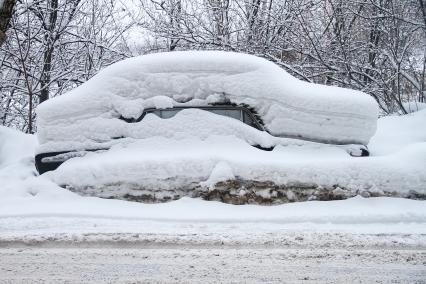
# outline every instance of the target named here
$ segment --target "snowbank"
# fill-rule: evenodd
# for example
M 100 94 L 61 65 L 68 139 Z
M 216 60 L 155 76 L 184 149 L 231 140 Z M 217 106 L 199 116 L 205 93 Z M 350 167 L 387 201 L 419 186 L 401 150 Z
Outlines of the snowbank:
M 81 194 L 127 199 L 147 202 L 172 200 L 185 196 L 200 197 L 232 203 L 266 203 L 348 198 L 356 195 L 371 196 L 397 196 L 415 198 L 425 198 L 426 192 L 426 129 L 419 127 L 426 119 L 426 109 L 404 116 L 384 117 L 379 120 L 379 129 L 369 145 L 373 155 L 369 157 L 359 158 L 352 158 L 341 148 L 289 139 L 275 138 L 264 132 L 260 132 L 232 119 L 215 115 L 197 110 L 185 110 L 170 119 L 161 119 L 153 115 L 148 115 L 144 124 L 140 125 L 150 130 L 140 132 L 155 133 L 154 137 L 145 137 L 141 140 L 132 140 L 113 146 L 111 150 L 101 153 L 91 153 L 81 158 L 75 158 L 65 163 L 55 171 L 45 175 L 54 182 Z M 268 148 L 271 144 L 278 145 L 273 151 L 262 151 L 247 144 L 243 138 Z M 203 119 L 195 120 L 191 128 L 184 122 L 204 116 L 213 127 L 207 129 Z
M 36 138 L 32 135 L 25 134 L 19 131 L 15 130 L 2 126 L 0 126 L 0 169 L 10 164 L 15 163 L 24 158 L 32 157 L 34 154 L 34 148 L 37 143 Z
M 104 242 L 119 244 L 128 243 L 138 243 L 145 247 L 150 244 L 174 244 L 185 245 L 202 244 L 207 245 L 246 244 L 261 245 L 268 244 L 274 246 L 281 244 L 287 246 L 294 245 L 299 248 L 316 247 L 352 247 L 357 246 L 400 247 L 404 245 L 411 247 L 424 246 L 426 242 L 426 215 L 424 202 L 391 198 L 379 198 L 371 199 L 357 198 L 341 201 L 296 203 L 270 207 L 252 206 L 238 206 L 209 201 L 184 198 L 180 200 L 162 204 L 142 204 L 111 200 L 101 200 L 93 198 L 80 198 L 68 200 L 49 200 L 34 197 L 7 203 L 0 200 L 0 242 L 25 242 L 29 244 L 60 241 L 81 247 L 79 241 L 100 244 Z
M 76 196 L 67 200 L 48 198 L 40 196 L 33 196 L 32 198 L 22 199 L 19 207 L 0 201 L 0 214 L 1 218 L 12 217 L 38 217 L 42 216 L 59 217 L 77 217 L 145 220 L 162 221 L 201 222 L 229 222 L 260 223 L 264 222 L 277 223 L 326 223 L 343 224 L 415 222 L 420 223 L 426 221 L 426 209 L 425 202 L 405 199 L 391 198 L 373 198 L 369 199 L 357 197 L 342 201 L 330 201 L 326 202 L 314 201 L 273 206 L 262 206 L 254 205 L 238 206 L 212 201 L 205 201 L 197 199 L 185 198 L 172 202 L 157 204 L 148 204 L 134 203 L 117 200 L 105 200 L 89 197 L 85 198 Z
M 426 120 L 426 109 L 424 109 L 419 111 L 410 113 L 406 115 L 393 115 L 381 118 L 378 121 L 378 128 L 376 133 L 372 138 L 368 146 L 372 155 L 383 155 L 390 154 L 414 144 L 426 142 L 426 128 L 425 124 Z
M 426 143 L 420 143 L 393 154 L 381 157 L 352 158 L 341 149 L 329 147 L 299 146 L 278 147 L 270 152 L 257 149 L 236 138 L 220 136 L 208 138 L 204 140 L 192 139 L 177 140 L 161 138 L 150 138 L 135 142 L 124 147 L 118 145 L 105 153 L 91 153 L 81 158 L 76 158 L 66 162 L 53 172 L 47 173 L 48 177 L 57 184 L 65 186 L 84 195 L 92 195 L 144 201 L 159 201 L 179 198 L 183 196 L 202 196 L 215 199 L 210 191 L 213 183 L 235 181 L 225 184 L 222 196 L 234 195 L 249 202 L 267 203 L 271 200 L 285 202 L 329 198 L 347 198 L 358 194 L 413 197 L 426 194 L 426 172 L 422 169 L 426 162 Z M 226 200 L 219 196 L 220 201 L 235 202 L 231 199 Z M 253 188 L 255 196 L 251 196 Z
M 410 101 L 402 104 L 404 108 L 407 113 L 411 113 L 416 112 L 421 110 L 426 109 L 426 103 L 418 102 L 414 101 Z M 400 114 L 403 114 L 401 111 Z
M 34 151 L 37 144 L 36 137 L 14 130 L 1 126 L 0 127 L 0 187 L 7 186 L 8 182 L 16 178 L 19 179 L 24 179 L 35 174 L 34 161 Z
M 147 55 L 128 59 L 108 67 L 79 87 L 64 95 L 50 100 L 40 105 L 37 110 L 38 120 L 38 138 L 42 147 L 37 151 L 53 151 L 88 148 L 100 148 L 108 144 L 122 143 L 113 140 L 114 137 L 138 138 L 150 137 L 160 134 L 162 123 L 148 117 L 139 123 L 127 124 L 118 117 L 135 118 L 140 116 L 145 108 L 167 108 L 178 105 L 203 105 L 227 102 L 250 105 L 260 115 L 268 131 L 275 136 L 292 136 L 334 143 L 353 143 L 366 144 L 375 132 L 378 109 L 374 100 L 366 94 L 352 90 L 307 83 L 294 78 L 274 64 L 264 59 L 244 54 L 212 51 L 178 52 Z M 214 128 L 211 118 L 206 116 L 195 119 L 189 116 L 180 118 L 185 125 L 199 121 L 208 129 Z M 238 133 L 247 141 L 254 135 L 258 138 L 265 134 L 255 134 L 246 127 Z M 231 121 L 222 128 L 231 126 Z

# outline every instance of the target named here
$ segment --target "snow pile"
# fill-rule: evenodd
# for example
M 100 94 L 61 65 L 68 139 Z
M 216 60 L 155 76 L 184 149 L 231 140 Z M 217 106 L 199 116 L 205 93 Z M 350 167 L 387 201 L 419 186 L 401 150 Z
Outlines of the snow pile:
M 82 194 L 146 201 L 160 201 L 198 194 L 197 190 L 203 191 L 204 186 L 211 188 L 213 182 L 227 181 L 236 179 L 241 182 L 224 185 L 231 194 L 238 195 L 241 190 L 252 188 L 265 200 L 272 200 L 280 194 L 286 194 L 284 202 L 311 199 L 318 195 L 318 200 L 326 192 L 343 198 L 363 194 L 377 196 L 399 196 L 426 195 L 426 171 L 422 168 L 426 163 L 426 143 L 420 143 L 393 154 L 381 157 L 352 158 L 341 149 L 332 147 L 296 146 L 278 147 L 270 152 L 257 149 L 234 137 L 215 136 L 204 140 L 194 139 L 184 139 L 179 141 L 163 138 L 150 138 L 135 142 L 124 147 L 116 146 L 104 153 L 91 153 L 81 158 L 77 158 L 67 161 L 55 171 L 47 173 L 48 177 L 57 184 L 65 186 Z M 289 198 L 288 194 L 299 196 L 297 198 Z
M 404 108 L 407 113 L 411 113 L 416 112 L 421 110 L 426 109 L 426 103 L 423 103 L 414 101 L 410 101 L 402 104 Z M 402 112 L 399 113 L 402 114 Z
M 357 197 L 342 201 L 332 201 L 324 202 L 314 201 L 273 206 L 261 206 L 255 205 L 237 206 L 213 201 L 209 202 L 190 198 L 183 198 L 177 201 L 158 204 L 147 204 L 135 203 L 117 200 L 108 200 L 89 197 L 85 198 L 77 196 L 66 199 L 56 199 L 45 196 L 35 196 L 25 199 L 20 198 L 21 206 L 0 200 L 0 217 L 57 216 L 72 217 L 113 218 L 154 220 L 159 221 L 171 221 L 176 220 L 190 222 L 242 222 L 247 223 L 251 222 L 260 223 L 264 222 L 285 223 L 324 223 L 328 222 L 338 224 L 409 222 L 426 222 L 426 208 L 424 201 L 382 197 L 369 199 Z
M 375 244 L 382 248 L 386 246 L 399 247 L 404 244 L 412 247 L 425 245 L 426 241 L 426 207 L 422 201 L 387 198 L 367 199 L 358 197 L 341 201 L 319 202 L 315 201 L 274 206 L 236 206 L 217 202 L 186 198 L 176 201 L 159 204 L 146 204 L 91 198 L 50 199 L 46 197 L 32 196 L 31 198 L 8 200 L 0 199 L 0 241 L 23 241 L 29 244 L 57 241 L 78 245 L 79 242 L 112 242 L 118 244 L 125 242 L 136 242 L 145 246 L 150 243 L 163 245 L 168 243 L 181 244 L 268 244 L 274 246 L 278 244 L 295 245 L 299 248 L 324 246 L 329 247 L 368 246 Z
M 8 165 L 19 161 L 20 159 L 30 157 L 34 155 L 34 147 L 36 144 L 36 138 L 32 135 L 28 135 L 18 131 L 2 126 L 0 126 L 0 169 Z
M 375 132 L 378 109 L 373 99 L 367 95 L 357 91 L 307 83 L 292 77 L 276 65 L 261 58 L 244 54 L 212 51 L 201 52 L 179 52 L 155 54 L 128 59 L 110 66 L 79 87 L 64 95 L 45 102 L 38 107 L 38 138 L 42 147 L 37 151 L 50 151 L 89 148 L 101 148 L 106 143 L 120 143 L 111 139 L 117 137 L 138 138 L 151 137 L 159 134 L 163 123 L 147 117 L 139 123 L 127 124 L 118 117 L 138 118 L 146 108 L 167 108 L 186 105 L 196 106 L 227 102 L 250 105 L 260 115 L 268 131 L 275 136 L 292 136 L 334 143 L 355 143 L 366 144 Z M 199 119 L 181 115 L 182 123 L 191 124 Z M 214 128 L 210 117 L 200 118 L 208 129 Z M 246 129 L 239 136 L 252 136 L 254 132 Z M 230 126 L 230 121 L 223 128 Z
M 426 128 L 425 124 L 426 120 L 426 109 L 425 109 L 405 115 L 393 115 L 382 118 L 378 120 L 378 128 L 376 134 L 372 138 L 368 146 L 372 155 L 385 155 L 393 153 L 401 149 L 409 147 L 415 144 L 424 144 L 426 141 Z
M 273 141 L 271 136 L 251 128 L 229 118 L 217 116 L 198 110 L 187 110 L 180 113 L 171 119 L 163 120 L 152 115 L 147 117 L 145 126 L 152 122 L 152 132 L 158 131 L 158 135 L 140 140 L 133 140 L 113 146 L 109 151 L 101 153 L 91 153 L 83 157 L 69 160 L 56 170 L 45 175 L 56 183 L 85 195 L 120 198 L 142 201 L 163 201 L 188 196 L 200 196 L 207 199 L 219 199 L 226 202 L 241 203 L 287 202 L 314 199 L 346 198 L 360 194 L 364 196 L 399 196 L 415 198 L 424 198 L 426 191 L 426 172 L 424 168 L 426 161 L 426 129 L 417 127 L 426 119 L 426 110 L 402 116 L 380 118 L 379 129 L 370 146 L 373 156 L 361 158 L 351 158 L 343 149 L 314 143 L 290 144 L 275 147 L 273 151 L 263 151 L 253 147 L 238 137 L 238 127 L 247 127 L 247 133 L 253 132 L 250 139 L 266 146 Z M 210 135 L 200 121 L 196 122 L 193 130 L 182 122 L 182 117 L 204 114 L 218 120 L 218 125 L 229 121 L 229 128 L 212 128 L 213 132 L 221 135 Z M 163 126 L 155 130 L 155 125 Z M 161 129 L 166 131 L 161 135 Z M 193 136 L 189 135 L 192 130 Z
M 35 174 L 34 161 L 34 149 L 37 144 L 36 138 L 32 135 L 28 135 L 18 131 L 7 128 L 3 126 L 0 126 L 0 185 L 5 186 L 9 180 L 15 178 L 22 179 Z
M 37 144 L 37 140 L 35 136 L 30 134 L 26 134 L 0 125 L 0 200 L 6 204 L 10 202 L 11 206 L 22 207 L 21 201 L 32 197 L 37 196 L 45 201 L 49 201 L 76 196 L 72 193 L 59 187 L 54 183 L 44 177 L 37 176 L 37 172 L 34 163 L 34 155 Z M 5 208 L 3 203 L 0 207 Z

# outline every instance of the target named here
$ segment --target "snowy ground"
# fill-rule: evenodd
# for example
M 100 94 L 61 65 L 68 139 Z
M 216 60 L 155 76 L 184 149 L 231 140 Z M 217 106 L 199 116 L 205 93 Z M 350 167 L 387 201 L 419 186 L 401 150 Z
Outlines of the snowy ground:
M 288 283 L 425 283 L 426 276 L 425 265 L 425 251 L 418 251 L 411 249 L 386 249 L 318 248 L 314 250 L 303 248 L 275 248 L 211 247 L 203 248 L 191 246 L 155 247 L 118 245 L 114 247 L 59 247 L 41 248 L 27 247 L 0 249 L 2 260 L 0 264 L 0 283 L 7 283 L 87 283 Z
M 184 198 L 178 201 L 162 204 L 127 204 L 123 201 L 109 200 L 97 204 L 88 198 L 78 198 L 65 204 L 59 200 L 57 206 L 44 202 L 34 204 L 21 202 L 21 209 L 14 208 L 14 204 L 1 206 L 0 233 L 0 241 L 16 241 L 21 240 L 26 242 L 55 240 L 64 241 L 91 241 L 95 239 L 132 241 L 167 242 L 212 243 L 221 242 L 258 243 L 281 242 L 281 237 L 290 234 L 340 233 L 354 235 L 376 234 L 399 235 L 404 242 L 422 245 L 426 242 L 426 210 L 423 201 L 419 201 L 389 198 L 377 198 L 365 199 L 360 197 L 342 201 L 295 203 L 281 206 L 263 207 L 253 205 L 239 206 Z M 406 236 L 413 235 L 417 236 L 412 239 Z

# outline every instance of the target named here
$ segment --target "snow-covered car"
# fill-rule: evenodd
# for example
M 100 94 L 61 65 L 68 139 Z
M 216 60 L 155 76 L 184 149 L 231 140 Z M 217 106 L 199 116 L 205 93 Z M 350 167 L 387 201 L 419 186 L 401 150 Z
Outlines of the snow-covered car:
M 354 156 L 368 156 L 367 143 L 375 132 L 379 108 L 373 98 L 359 91 L 304 82 L 295 78 L 273 63 L 262 58 L 245 54 L 214 51 L 191 51 L 153 54 L 127 59 L 109 66 L 85 83 L 64 95 L 52 99 L 40 105 L 37 110 L 37 132 L 39 143 L 36 155 L 36 166 L 40 173 L 53 170 L 66 161 L 78 168 L 75 163 L 81 160 L 80 166 L 85 165 L 84 159 L 70 159 L 77 157 L 98 155 L 103 157 L 113 149 L 126 149 L 158 147 L 163 144 L 172 149 L 178 144 L 185 143 L 185 147 L 178 150 L 192 152 L 198 143 L 213 140 L 221 145 L 214 151 L 217 156 L 219 152 L 228 153 L 227 159 L 236 154 L 226 152 L 242 141 L 257 151 L 268 150 L 291 145 L 334 148 Z M 126 164 L 131 172 L 151 154 L 150 153 L 131 153 L 132 162 Z M 158 161 L 161 168 L 161 149 L 153 159 Z M 122 178 L 117 176 L 107 182 L 114 184 Z M 135 173 L 138 177 L 137 185 L 144 176 L 143 172 Z M 67 181 L 62 180 L 57 182 L 69 186 Z M 121 157 L 115 157 L 115 164 Z

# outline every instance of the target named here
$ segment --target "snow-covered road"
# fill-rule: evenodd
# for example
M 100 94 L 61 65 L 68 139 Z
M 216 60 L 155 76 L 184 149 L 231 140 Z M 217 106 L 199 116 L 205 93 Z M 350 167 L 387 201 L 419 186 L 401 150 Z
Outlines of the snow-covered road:
M 165 220 L 147 220 L 141 219 L 70 217 L 59 216 L 15 217 L 0 218 L 0 283 L 202 283 L 401 283 L 426 283 L 426 228 L 423 222 L 343 223 L 323 223 L 236 222 Z
M 104 245 L 97 243 L 77 245 L 73 244 L 46 244 L 41 247 L 28 246 L 0 248 L 0 283 L 202 283 L 353 283 L 426 283 L 426 247 L 396 248 L 364 248 L 360 247 L 346 248 L 333 247 L 303 248 L 291 246 L 263 246 L 259 247 L 235 246 L 180 246 L 172 245 L 148 246 L 144 244 L 132 244 L 120 243 Z

